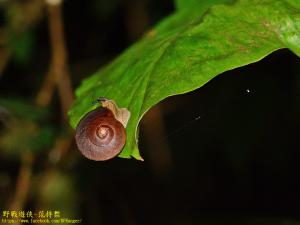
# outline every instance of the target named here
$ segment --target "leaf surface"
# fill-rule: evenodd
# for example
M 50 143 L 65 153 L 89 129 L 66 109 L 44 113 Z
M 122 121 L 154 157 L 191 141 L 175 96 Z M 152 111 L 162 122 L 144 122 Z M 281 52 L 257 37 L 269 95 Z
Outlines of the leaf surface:
M 115 100 L 118 106 L 127 108 L 132 114 L 127 127 L 127 142 L 119 157 L 141 159 L 137 144 L 137 128 L 140 120 L 147 110 L 162 100 L 169 96 L 186 93 L 202 86 L 216 76 L 226 71 L 258 61 L 274 51 L 283 48 L 288 48 L 300 57 L 300 1 L 292 0 L 241 0 L 227 5 L 195 4 L 195 8 L 188 10 L 178 10 L 160 23 L 152 30 L 147 33 L 141 40 L 129 48 L 110 64 L 83 82 L 76 92 L 77 98 L 69 113 L 71 124 L 74 128 L 85 114 L 96 107 L 92 102 L 99 97 L 103 97 Z M 207 6 L 211 6 L 207 11 Z

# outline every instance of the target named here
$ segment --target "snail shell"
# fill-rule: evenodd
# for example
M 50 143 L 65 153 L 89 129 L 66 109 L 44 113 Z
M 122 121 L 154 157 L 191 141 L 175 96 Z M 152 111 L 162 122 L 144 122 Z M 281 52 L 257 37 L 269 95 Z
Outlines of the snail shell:
M 76 129 L 76 133 L 75 137 L 77 145 L 82 154 L 87 158 L 93 160 L 98 161 L 102 161 L 110 159 L 118 155 L 121 151 L 125 144 L 126 140 L 126 134 L 125 129 L 121 122 L 116 119 L 113 113 L 110 109 L 104 107 L 100 107 L 92 111 L 82 118 L 78 125 Z

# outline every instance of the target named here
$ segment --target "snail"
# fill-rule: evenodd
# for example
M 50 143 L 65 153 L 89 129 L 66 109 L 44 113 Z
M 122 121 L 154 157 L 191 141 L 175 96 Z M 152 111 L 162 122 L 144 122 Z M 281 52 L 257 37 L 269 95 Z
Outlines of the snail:
M 80 121 L 76 129 L 75 137 L 78 148 L 83 155 L 87 158 L 91 160 L 100 161 L 104 161 L 112 158 L 116 156 L 120 153 L 124 146 L 126 142 L 126 133 L 125 128 L 130 117 L 130 113 L 127 109 L 123 108 L 119 109 L 114 101 L 103 98 L 99 98 L 98 101 L 101 105 L 101 106 L 91 111 L 84 116 Z

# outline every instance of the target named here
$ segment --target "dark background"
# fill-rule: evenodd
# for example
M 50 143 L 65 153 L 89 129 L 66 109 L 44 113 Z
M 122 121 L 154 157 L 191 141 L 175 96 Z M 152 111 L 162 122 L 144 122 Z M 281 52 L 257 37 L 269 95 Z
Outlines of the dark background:
M 66 122 L 61 119 L 61 108 L 59 95 L 55 93 L 49 105 L 42 110 L 47 111 L 42 123 L 35 121 L 42 127 L 46 124 L 51 127 L 53 138 L 32 153 L 34 159 L 30 166 L 31 175 L 26 186 L 28 190 L 19 208 L 26 210 L 60 210 L 63 216 L 82 219 L 82 224 L 128 225 L 173 224 L 217 224 L 256 224 L 269 225 L 284 224 L 289 225 L 300 224 L 299 137 L 300 118 L 300 66 L 299 59 L 288 50 L 279 50 L 259 62 L 227 72 L 217 77 L 198 90 L 187 94 L 168 98 L 149 111 L 140 124 L 140 150 L 145 162 L 118 158 L 105 162 L 96 162 L 85 159 L 80 154 L 73 141 L 73 133 L 69 131 L 64 134 L 70 142 L 65 152 L 58 162 L 53 163 L 48 156 L 58 138 L 62 136 L 61 130 L 68 130 Z M 75 89 L 81 81 L 113 59 L 161 19 L 174 11 L 174 6 L 171 1 L 148 0 L 132 1 L 113 0 L 109 1 L 99 0 L 66 0 L 63 5 L 63 19 L 72 85 Z M 20 114 L 32 114 L 31 109 L 23 112 L 22 107 L 14 107 L 14 104 L 30 106 L 35 113 L 40 107 L 35 106 L 34 99 L 46 74 L 51 56 L 51 51 L 46 10 L 41 6 L 40 14 L 32 24 L 18 32 L 9 28 L 17 15 L 7 16 L 13 2 L 22 8 L 24 4 L 36 4 L 35 1 L 13 1 L 1 2 L 1 28 L 14 31 L 18 35 L 10 34 L 1 44 L 1 52 L 10 51 L 9 56 L 4 57 L 0 51 L 0 58 L 5 64 L 1 67 L 0 84 L 0 97 L 6 104 L 2 103 L 2 111 L 7 108 L 11 117 L 26 120 Z M 7 153 L 5 145 L 0 145 L 0 209 L 7 210 L 11 208 L 13 199 L 18 199 L 17 192 L 23 166 L 22 149 L 13 154 Z M 2 124 L 2 137 L 9 133 L 5 123 L 6 117 L 0 113 Z M 13 141 L 19 142 L 18 136 L 11 136 Z

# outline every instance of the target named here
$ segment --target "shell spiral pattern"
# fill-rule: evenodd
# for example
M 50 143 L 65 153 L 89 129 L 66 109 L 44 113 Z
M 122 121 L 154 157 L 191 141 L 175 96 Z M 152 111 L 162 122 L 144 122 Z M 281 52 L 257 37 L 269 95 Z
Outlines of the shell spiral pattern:
M 125 144 L 126 140 L 126 134 L 125 129 L 121 123 L 117 120 L 115 118 L 113 114 L 108 108 L 100 107 L 90 112 L 82 118 L 78 125 L 76 129 L 76 133 L 75 137 L 77 145 L 82 154 L 87 158 L 93 160 L 98 161 L 102 161 L 110 159 L 118 155 L 121 151 Z

